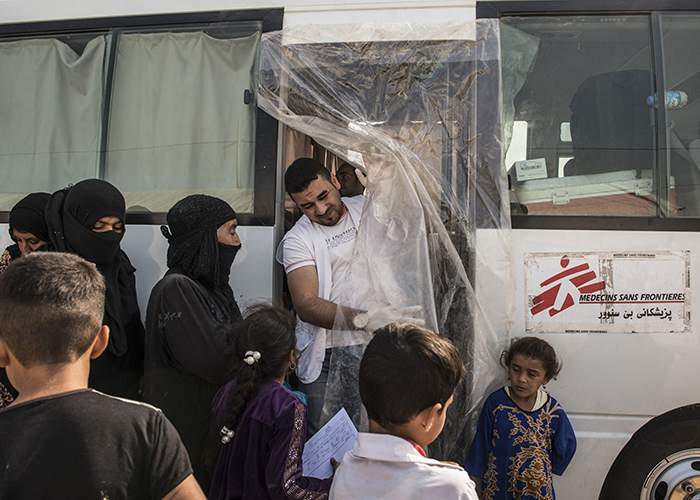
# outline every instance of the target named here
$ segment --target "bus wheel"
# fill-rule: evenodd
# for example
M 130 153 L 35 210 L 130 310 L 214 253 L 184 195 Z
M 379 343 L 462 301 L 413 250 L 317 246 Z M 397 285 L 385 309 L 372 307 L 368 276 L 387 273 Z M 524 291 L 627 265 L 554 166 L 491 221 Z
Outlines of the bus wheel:
M 652 419 L 635 433 L 616 458 L 608 473 L 602 488 L 599 500 L 700 500 L 700 405 L 696 404 L 676 409 Z

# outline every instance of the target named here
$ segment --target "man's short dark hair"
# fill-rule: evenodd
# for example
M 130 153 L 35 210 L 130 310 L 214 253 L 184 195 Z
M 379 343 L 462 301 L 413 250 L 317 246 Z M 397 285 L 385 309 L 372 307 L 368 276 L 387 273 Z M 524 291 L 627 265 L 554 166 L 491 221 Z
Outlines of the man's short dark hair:
M 326 167 L 316 160 L 311 158 L 299 158 L 289 165 L 285 173 L 285 185 L 287 193 L 290 195 L 304 191 L 316 178 L 321 177 L 331 182 L 331 177 L 330 173 Z
M 445 404 L 453 394 L 464 373 L 464 368 L 458 349 L 447 339 L 422 327 L 405 323 L 393 323 L 375 331 L 374 336 L 367 346 L 360 364 L 359 377 L 360 396 L 370 419 L 384 426 L 405 424 L 425 409 L 439 403 Z
M 105 282 L 95 265 L 75 255 L 55 252 L 36 252 L 15 261 L 0 275 L 0 337 L 20 363 L 26 367 L 40 365 L 72 362 L 85 353 L 94 340 L 102 324 L 105 298 Z

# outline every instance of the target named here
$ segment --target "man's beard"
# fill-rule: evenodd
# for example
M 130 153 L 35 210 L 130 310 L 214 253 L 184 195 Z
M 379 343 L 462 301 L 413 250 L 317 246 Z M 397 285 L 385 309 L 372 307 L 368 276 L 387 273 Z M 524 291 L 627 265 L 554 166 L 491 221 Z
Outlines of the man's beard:
M 324 216 L 318 218 L 315 222 L 321 225 L 328 226 L 333 226 L 337 224 L 341 218 L 341 214 L 342 212 L 340 208 L 333 207 L 328 210 Z

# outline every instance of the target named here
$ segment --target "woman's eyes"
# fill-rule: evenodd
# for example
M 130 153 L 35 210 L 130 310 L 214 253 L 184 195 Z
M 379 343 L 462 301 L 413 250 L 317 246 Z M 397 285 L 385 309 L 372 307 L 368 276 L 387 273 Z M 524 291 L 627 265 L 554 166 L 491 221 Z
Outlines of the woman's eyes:
M 120 224 L 115 224 L 111 226 L 111 230 L 115 231 L 116 232 L 123 232 L 124 228 L 124 224 L 118 223 Z M 93 229 L 96 230 L 101 230 L 106 228 L 107 226 L 106 224 L 98 221 L 94 224 Z

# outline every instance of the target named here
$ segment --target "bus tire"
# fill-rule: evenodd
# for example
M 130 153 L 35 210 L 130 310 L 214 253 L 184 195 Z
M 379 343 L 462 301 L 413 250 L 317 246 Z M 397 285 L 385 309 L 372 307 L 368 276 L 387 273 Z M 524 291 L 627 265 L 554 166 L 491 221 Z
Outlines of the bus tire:
M 599 500 L 655 500 L 668 498 L 673 490 L 686 492 L 689 499 L 692 494 L 691 488 L 700 494 L 700 403 L 678 408 L 656 417 L 648 422 L 636 432 L 620 452 L 610 468 L 602 487 Z

